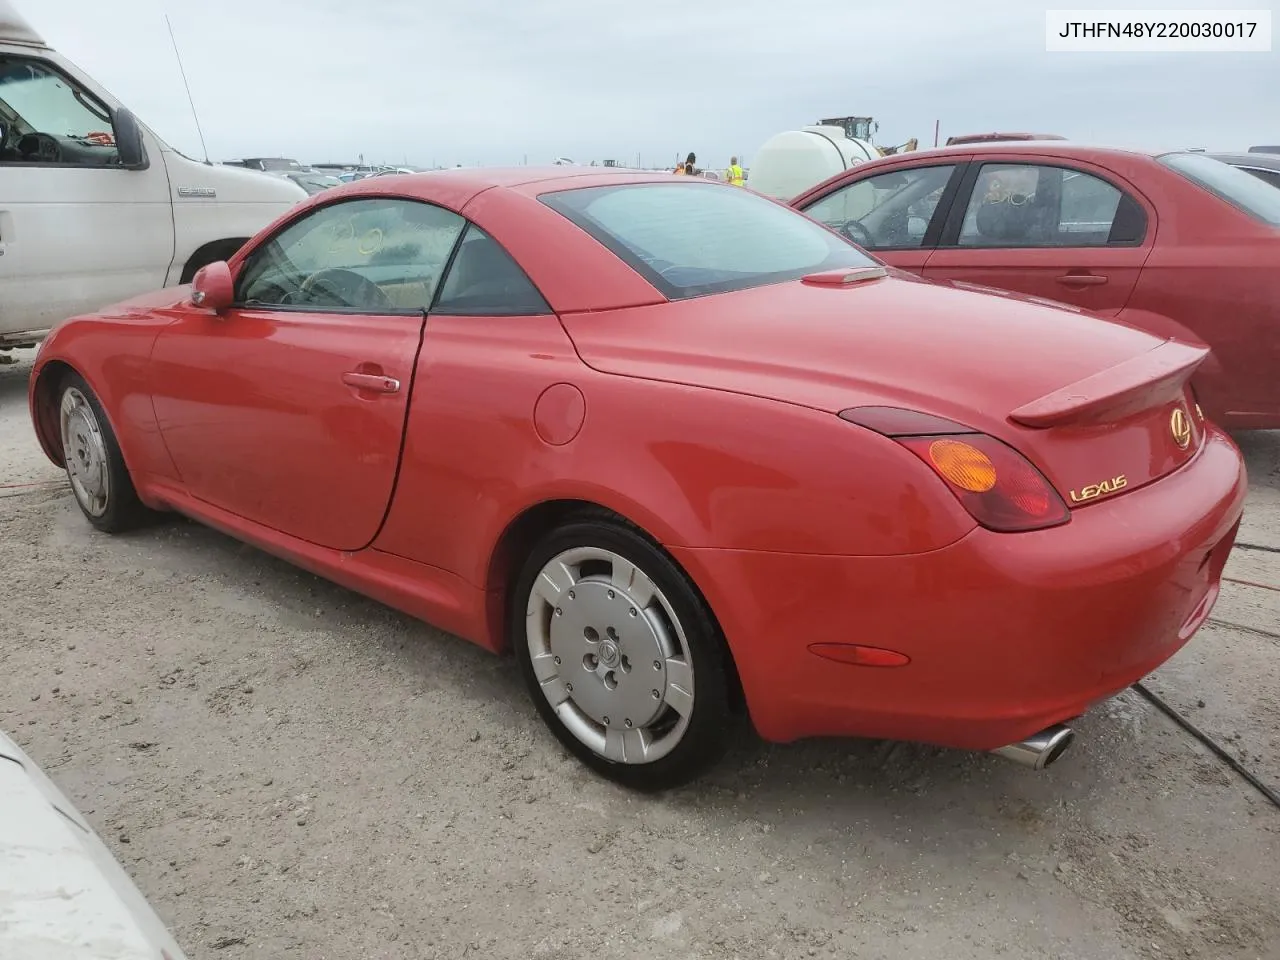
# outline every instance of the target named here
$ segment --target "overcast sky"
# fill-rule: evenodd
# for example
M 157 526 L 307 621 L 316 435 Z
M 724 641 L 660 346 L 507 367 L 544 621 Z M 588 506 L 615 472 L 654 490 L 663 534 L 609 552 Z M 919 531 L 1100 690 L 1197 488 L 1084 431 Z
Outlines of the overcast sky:
M 943 135 L 992 130 L 1032 130 L 1115 144 L 1230 149 L 1280 141 L 1280 44 L 1271 53 L 1127 54 L 1046 53 L 1045 7 L 1097 7 L 1089 2 L 1040 4 L 1020 0 L 403 0 L 13 0 L 46 40 L 87 71 L 172 145 L 195 156 L 201 149 L 163 17 L 172 20 L 210 153 L 215 160 L 248 155 L 289 156 L 308 162 L 353 159 L 362 152 L 368 162 L 468 164 L 546 163 L 558 156 L 664 164 L 694 149 L 702 165 L 724 166 L 733 152 L 749 159 L 770 135 L 833 115 L 872 115 L 881 123 L 878 143 L 932 142 L 935 119 Z M 1259 8 L 1276 10 L 1278 0 L 1166 3 L 1114 2 L 1111 7 Z

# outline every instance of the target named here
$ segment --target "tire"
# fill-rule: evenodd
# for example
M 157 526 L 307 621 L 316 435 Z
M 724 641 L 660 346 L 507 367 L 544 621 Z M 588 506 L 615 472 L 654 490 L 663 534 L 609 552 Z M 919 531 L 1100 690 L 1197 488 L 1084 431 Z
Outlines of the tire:
M 542 539 L 528 556 L 512 594 L 509 638 L 538 713 L 562 744 L 591 769 L 629 788 L 650 792 L 675 787 L 694 779 L 721 758 L 735 729 L 729 656 L 711 612 L 677 564 L 636 529 L 607 515 L 593 513 L 574 518 Z
M 95 394 L 80 375 L 72 373 L 64 377 L 59 387 L 58 420 L 68 479 L 78 506 L 92 525 L 103 532 L 120 533 L 141 526 L 154 516 L 139 500 L 112 428 Z
M 219 241 L 208 244 L 196 251 L 185 265 L 179 281 L 181 286 L 192 282 L 196 273 L 205 266 L 220 260 L 230 260 L 249 239 Z

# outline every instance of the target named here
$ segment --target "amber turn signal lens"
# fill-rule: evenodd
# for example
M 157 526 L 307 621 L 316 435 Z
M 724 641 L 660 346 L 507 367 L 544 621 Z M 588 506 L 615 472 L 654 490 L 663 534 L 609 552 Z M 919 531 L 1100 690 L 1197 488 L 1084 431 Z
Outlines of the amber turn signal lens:
M 1026 532 L 1069 522 L 1070 512 L 1064 501 L 1044 476 L 1023 456 L 1006 444 L 986 434 L 971 433 L 962 435 L 901 437 L 898 442 L 914 453 L 940 477 L 974 519 L 989 529 L 1002 532 Z
M 972 445 L 958 440 L 943 439 L 932 442 L 929 447 L 929 458 L 940 475 L 958 488 L 974 493 L 984 493 L 994 488 L 997 480 L 996 469 L 990 458 Z

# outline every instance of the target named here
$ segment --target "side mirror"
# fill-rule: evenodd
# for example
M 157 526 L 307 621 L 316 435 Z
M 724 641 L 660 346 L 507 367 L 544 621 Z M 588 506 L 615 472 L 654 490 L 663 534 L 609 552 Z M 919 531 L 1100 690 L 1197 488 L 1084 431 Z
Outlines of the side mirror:
M 134 115 L 128 109 L 120 108 L 112 116 L 113 130 L 121 166 L 127 169 L 144 169 L 147 162 L 140 125 Z
M 234 283 L 228 263 L 224 261 L 217 261 L 200 269 L 193 278 L 191 300 L 193 305 L 219 313 L 234 303 Z

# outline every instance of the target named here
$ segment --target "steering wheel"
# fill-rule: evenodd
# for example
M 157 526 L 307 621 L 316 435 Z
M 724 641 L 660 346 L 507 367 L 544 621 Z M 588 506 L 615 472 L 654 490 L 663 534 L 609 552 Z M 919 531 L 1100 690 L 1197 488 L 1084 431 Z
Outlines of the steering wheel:
M 32 133 L 22 136 L 17 145 L 17 149 L 23 160 L 47 163 L 57 163 L 63 160 L 61 147 L 57 140 L 49 134 L 41 133 Z
M 300 284 L 298 304 L 312 303 L 312 294 L 318 292 L 326 295 L 334 301 L 320 305 L 378 310 L 395 308 L 395 304 L 380 287 L 365 277 L 351 270 L 339 268 L 325 268 L 310 275 Z
M 874 244 L 874 239 L 870 232 L 862 222 L 853 218 L 845 221 L 839 228 L 839 232 L 852 242 L 860 246 L 869 247 Z

